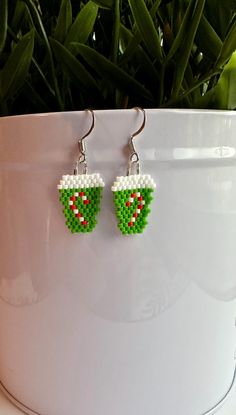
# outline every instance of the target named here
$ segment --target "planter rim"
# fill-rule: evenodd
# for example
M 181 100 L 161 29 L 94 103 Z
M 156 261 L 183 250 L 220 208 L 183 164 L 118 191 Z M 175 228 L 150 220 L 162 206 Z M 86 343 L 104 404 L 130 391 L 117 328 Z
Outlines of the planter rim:
M 205 109 L 197 109 L 167 108 L 148 108 L 144 110 L 152 114 L 156 113 L 167 113 L 172 114 L 177 113 L 181 115 L 186 114 L 199 114 L 197 115 L 203 114 L 209 116 L 213 115 L 232 116 L 236 116 L 236 112 L 232 110 L 227 110 Z M 51 116 L 56 117 L 62 115 L 70 114 L 83 113 L 86 109 L 85 110 L 71 111 L 45 112 L 47 113 L 33 113 L 16 115 L 4 116 L 0 117 L 0 122 L 2 118 L 4 120 L 13 119 L 24 119 L 42 117 L 47 117 Z M 104 109 L 94 110 L 97 114 L 102 113 L 129 112 L 133 112 L 134 108 L 129 109 Z

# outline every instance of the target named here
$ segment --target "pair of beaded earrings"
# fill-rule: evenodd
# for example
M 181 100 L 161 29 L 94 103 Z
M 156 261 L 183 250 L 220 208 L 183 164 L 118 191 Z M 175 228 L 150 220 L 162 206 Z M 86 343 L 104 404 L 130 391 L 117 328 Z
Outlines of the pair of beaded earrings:
M 59 185 L 57 186 L 60 194 L 60 200 L 64 207 L 63 211 L 66 218 L 66 224 L 72 233 L 80 233 L 91 232 L 97 224 L 96 217 L 98 213 L 102 194 L 102 190 L 105 185 L 99 173 L 88 174 L 85 145 L 84 140 L 93 130 L 95 123 L 94 110 L 88 109 L 92 116 L 92 124 L 89 130 L 83 137 L 78 140 L 79 156 L 76 162 L 73 175 L 63 175 Z M 126 176 L 117 177 L 111 189 L 114 194 L 114 201 L 116 213 L 118 220 L 118 226 L 123 235 L 131 234 L 142 233 L 147 223 L 146 219 L 150 211 L 149 206 L 152 199 L 152 193 L 156 186 L 155 182 L 150 175 L 146 175 L 140 174 L 139 157 L 135 149 L 133 141 L 135 137 L 144 129 L 146 121 L 146 115 L 144 109 L 136 107 L 135 109 L 142 112 L 143 116 L 143 121 L 141 126 L 136 132 L 131 135 L 128 145 L 130 150 L 129 162 Z

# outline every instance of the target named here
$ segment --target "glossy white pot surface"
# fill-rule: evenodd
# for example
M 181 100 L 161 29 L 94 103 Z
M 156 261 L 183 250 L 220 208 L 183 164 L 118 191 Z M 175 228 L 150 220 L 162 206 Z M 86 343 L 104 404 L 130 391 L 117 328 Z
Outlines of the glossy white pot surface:
M 91 234 L 71 234 L 67 229 L 58 196 L 57 186 L 62 174 L 72 174 L 77 152 L 77 139 L 89 129 L 91 117 L 89 113 L 82 112 L 47 114 L 6 118 L 0 120 L 0 379 L 10 392 L 25 405 L 43 415 L 200 415 L 224 395 L 231 381 L 234 369 L 236 297 L 236 116 L 232 111 L 148 110 L 145 130 L 134 140 L 140 156 L 142 173 L 150 173 L 157 183 L 147 227 L 142 235 L 123 236 L 117 227 L 111 186 L 116 176 L 126 174 L 127 158 L 124 149 L 130 136 L 140 125 L 142 116 L 134 110 L 121 111 L 95 111 L 96 123 L 94 131 L 86 140 L 89 172 L 99 172 L 106 182 L 97 226 Z

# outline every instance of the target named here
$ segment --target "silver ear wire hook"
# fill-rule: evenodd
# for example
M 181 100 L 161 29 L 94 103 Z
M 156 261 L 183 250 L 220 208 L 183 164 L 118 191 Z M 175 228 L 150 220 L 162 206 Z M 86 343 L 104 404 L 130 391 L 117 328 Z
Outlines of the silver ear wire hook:
M 87 164 L 86 153 L 86 149 L 84 141 L 87 136 L 90 135 L 90 134 L 94 128 L 95 122 L 94 111 L 91 109 L 87 109 L 84 111 L 88 111 L 91 113 L 92 117 L 92 123 L 90 128 L 86 134 L 81 138 L 78 141 L 79 155 L 77 160 L 76 163 L 74 171 L 74 175 L 78 175 L 80 170 L 79 166 L 83 165 L 82 174 L 87 174 Z
M 146 122 L 146 114 L 144 109 L 140 107 L 134 107 L 134 109 L 142 112 L 143 116 L 143 120 L 141 125 L 138 130 L 134 132 L 131 136 L 128 144 L 131 152 L 129 159 L 127 174 L 128 176 L 131 174 L 133 165 L 136 165 L 136 174 L 138 174 L 140 173 L 140 169 L 139 158 L 137 151 L 135 149 L 133 139 L 134 141 L 134 137 L 135 137 L 141 133 L 145 126 Z

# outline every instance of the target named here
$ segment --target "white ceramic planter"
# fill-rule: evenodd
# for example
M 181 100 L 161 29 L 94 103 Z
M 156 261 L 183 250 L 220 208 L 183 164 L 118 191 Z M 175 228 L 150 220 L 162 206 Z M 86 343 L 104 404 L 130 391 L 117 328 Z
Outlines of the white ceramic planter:
M 25 406 L 42 415 L 199 415 L 205 413 L 227 393 L 234 373 L 236 294 L 236 138 L 236 114 L 231 112 L 209 111 L 148 110 L 146 127 L 135 143 L 140 155 L 142 172 L 151 174 L 158 184 L 149 219 L 149 224 L 144 233 L 136 236 L 122 236 L 117 228 L 110 188 L 116 176 L 126 174 L 127 160 L 123 150 L 130 135 L 141 122 L 136 110 L 122 111 L 96 111 L 96 125 L 93 133 L 86 141 L 88 154 L 89 172 L 100 172 L 106 184 L 97 226 L 92 234 L 70 234 L 64 223 L 62 208 L 58 200 L 57 184 L 62 174 L 72 173 L 76 152 L 76 140 L 89 128 L 90 116 L 84 113 L 64 113 L 15 117 L 0 119 L 0 375 L 2 384 L 14 398 Z

